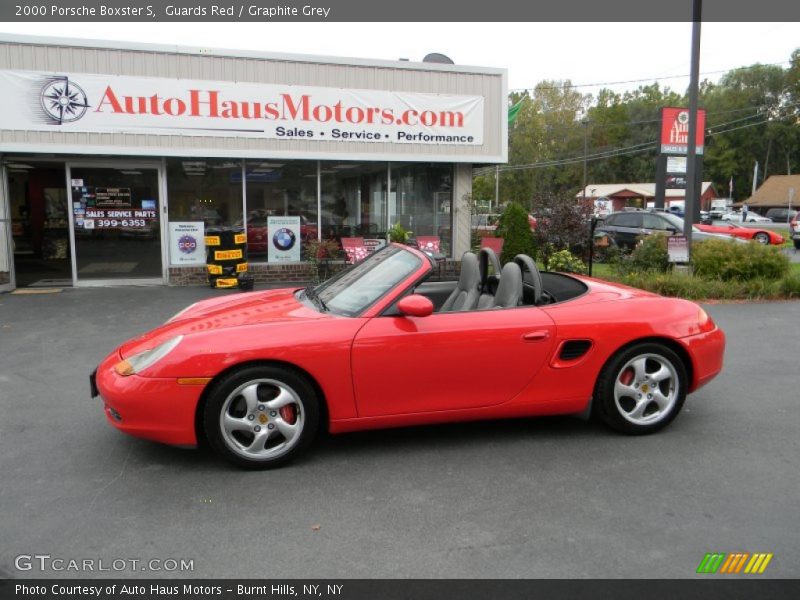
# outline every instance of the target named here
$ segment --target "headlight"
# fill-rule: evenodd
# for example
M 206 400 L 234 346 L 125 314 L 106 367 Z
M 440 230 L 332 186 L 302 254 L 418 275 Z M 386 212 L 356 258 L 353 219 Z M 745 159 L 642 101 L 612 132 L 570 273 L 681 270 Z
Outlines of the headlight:
M 114 369 L 120 376 L 129 376 L 141 372 L 154 364 L 163 358 L 177 346 L 184 337 L 181 335 L 170 339 L 153 348 L 131 356 L 115 365 Z
M 172 322 L 191 309 L 197 304 L 200 302 L 196 302 L 192 304 L 183 309 L 174 315 L 169 319 L 166 321 L 167 323 Z

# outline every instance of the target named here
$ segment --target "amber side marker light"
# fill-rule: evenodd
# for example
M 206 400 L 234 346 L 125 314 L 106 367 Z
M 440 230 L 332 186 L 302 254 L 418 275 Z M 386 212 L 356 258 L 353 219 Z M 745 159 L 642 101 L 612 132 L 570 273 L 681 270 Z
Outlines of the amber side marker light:
M 212 378 L 208 377 L 202 377 L 198 378 L 178 378 L 177 381 L 179 385 L 204 385 L 211 381 Z
M 121 362 L 117 363 L 114 367 L 115 372 L 121 376 L 129 376 L 135 373 L 133 366 L 126 360 L 122 360 Z

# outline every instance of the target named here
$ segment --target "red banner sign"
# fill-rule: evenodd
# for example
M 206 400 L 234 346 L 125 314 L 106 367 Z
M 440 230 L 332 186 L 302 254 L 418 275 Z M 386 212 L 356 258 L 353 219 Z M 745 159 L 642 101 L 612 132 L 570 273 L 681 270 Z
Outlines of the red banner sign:
M 685 108 L 665 107 L 662 111 L 661 140 L 661 154 L 686 154 L 688 145 L 689 110 Z M 704 109 L 697 109 L 697 123 L 696 140 L 697 154 L 703 154 L 706 114 Z

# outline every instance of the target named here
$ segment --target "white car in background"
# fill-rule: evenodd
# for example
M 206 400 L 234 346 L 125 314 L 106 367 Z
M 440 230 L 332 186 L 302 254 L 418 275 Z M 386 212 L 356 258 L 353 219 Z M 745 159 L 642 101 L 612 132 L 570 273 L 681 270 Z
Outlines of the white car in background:
M 792 219 L 789 226 L 790 232 L 790 236 L 793 241 L 795 249 L 800 250 L 800 214 L 796 214 Z
M 761 223 L 773 223 L 772 219 L 764 217 L 752 212 L 747 212 L 746 222 Z M 720 220 L 732 222 L 742 222 L 742 214 L 739 210 L 735 212 L 730 212 L 723 214 L 720 218 Z

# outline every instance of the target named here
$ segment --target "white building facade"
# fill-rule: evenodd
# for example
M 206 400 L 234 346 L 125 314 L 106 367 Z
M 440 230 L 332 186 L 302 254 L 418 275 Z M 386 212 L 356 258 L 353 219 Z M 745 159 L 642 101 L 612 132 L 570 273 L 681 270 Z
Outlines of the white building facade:
M 276 280 L 303 277 L 307 241 L 356 237 L 379 243 L 395 223 L 419 236 L 439 237 L 443 254 L 457 259 L 469 246 L 472 164 L 507 162 L 507 79 L 506 70 L 442 64 L 345 59 L 4 35 L 0 39 L 0 153 L 0 291 L 31 285 L 80 285 L 198 283 L 205 279 L 204 239 L 215 232 L 234 231 L 246 238 L 249 270 Z M 297 252 L 278 264 L 270 261 L 271 225 L 281 217 L 294 224 Z

